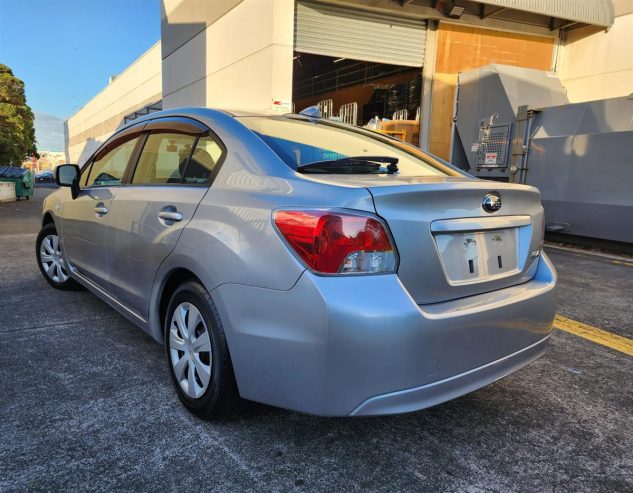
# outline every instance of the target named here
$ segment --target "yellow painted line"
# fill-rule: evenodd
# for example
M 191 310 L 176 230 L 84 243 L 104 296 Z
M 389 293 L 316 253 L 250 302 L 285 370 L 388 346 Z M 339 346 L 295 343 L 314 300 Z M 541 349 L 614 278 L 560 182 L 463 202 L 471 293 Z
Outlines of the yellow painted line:
M 556 315 L 554 322 L 554 326 L 559 329 L 610 348 L 633 357 L 633 340 L 622 336 L 617 335 L 601 329 L 558 315 Z
M 623 266 L 633 267 L 633 263 L 624 261 L 612 260 L 611 263 L 619 265 L 625 265 Z

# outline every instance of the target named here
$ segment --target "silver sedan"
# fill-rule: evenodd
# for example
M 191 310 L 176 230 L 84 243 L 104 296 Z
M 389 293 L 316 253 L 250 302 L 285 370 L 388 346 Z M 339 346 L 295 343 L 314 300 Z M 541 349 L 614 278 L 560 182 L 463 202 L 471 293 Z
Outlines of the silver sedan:
M 426 408 L 483 387 L 525 366 L 544 353 L 555 313 L 556 272 L 543 251 L 543 212 L 537 188 L 475 179 L 417 148 L 376 133 L 311 116 L 241 114 L 200 108 L 185 108 L 154 113 L 128 124 L 103 143 L 81 169 L 74 165 L 58 166 L 56 179 L 61 188 L 46 199 L 36 251 L 42 275 L 57 289 L 87 288 L 165 346 L 166 359 L 178 397 L 195 414 L 208 419 L 234 413 L 243 398 L 317 415 L 375 415 L 407 412 Z

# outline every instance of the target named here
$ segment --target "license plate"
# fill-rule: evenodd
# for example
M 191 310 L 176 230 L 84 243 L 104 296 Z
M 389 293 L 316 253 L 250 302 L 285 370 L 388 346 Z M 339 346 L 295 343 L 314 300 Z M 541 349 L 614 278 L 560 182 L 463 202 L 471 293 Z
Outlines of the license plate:
M 518 228 L 505 229 L 475 232 L 444 233 L 434 235 L 446 277 L 451 284 L 459 284 L 484 281 L 511 275 L 518 272 Z

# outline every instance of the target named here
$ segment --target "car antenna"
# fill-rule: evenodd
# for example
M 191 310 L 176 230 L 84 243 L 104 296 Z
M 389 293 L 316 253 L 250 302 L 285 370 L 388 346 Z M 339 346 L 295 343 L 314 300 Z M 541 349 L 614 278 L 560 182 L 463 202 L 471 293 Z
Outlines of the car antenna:
M 323 116 L 319 107 L 315 105 L 316 106 L 311 106 L 304 109 L 298 114 L 305 116 L 306 116 L 310 118 L 320 118 Z

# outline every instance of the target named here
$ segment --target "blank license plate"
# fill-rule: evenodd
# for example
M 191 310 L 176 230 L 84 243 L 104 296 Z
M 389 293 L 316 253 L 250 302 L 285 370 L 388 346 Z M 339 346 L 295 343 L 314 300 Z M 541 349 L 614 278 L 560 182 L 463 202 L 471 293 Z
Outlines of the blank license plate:
M 477 232 L 442 233 L 435 236 L 436 241 L 446 276 L 451 283 L 464 283 L 475 282 L 508 276 L 518 271 L 518 228 Z

